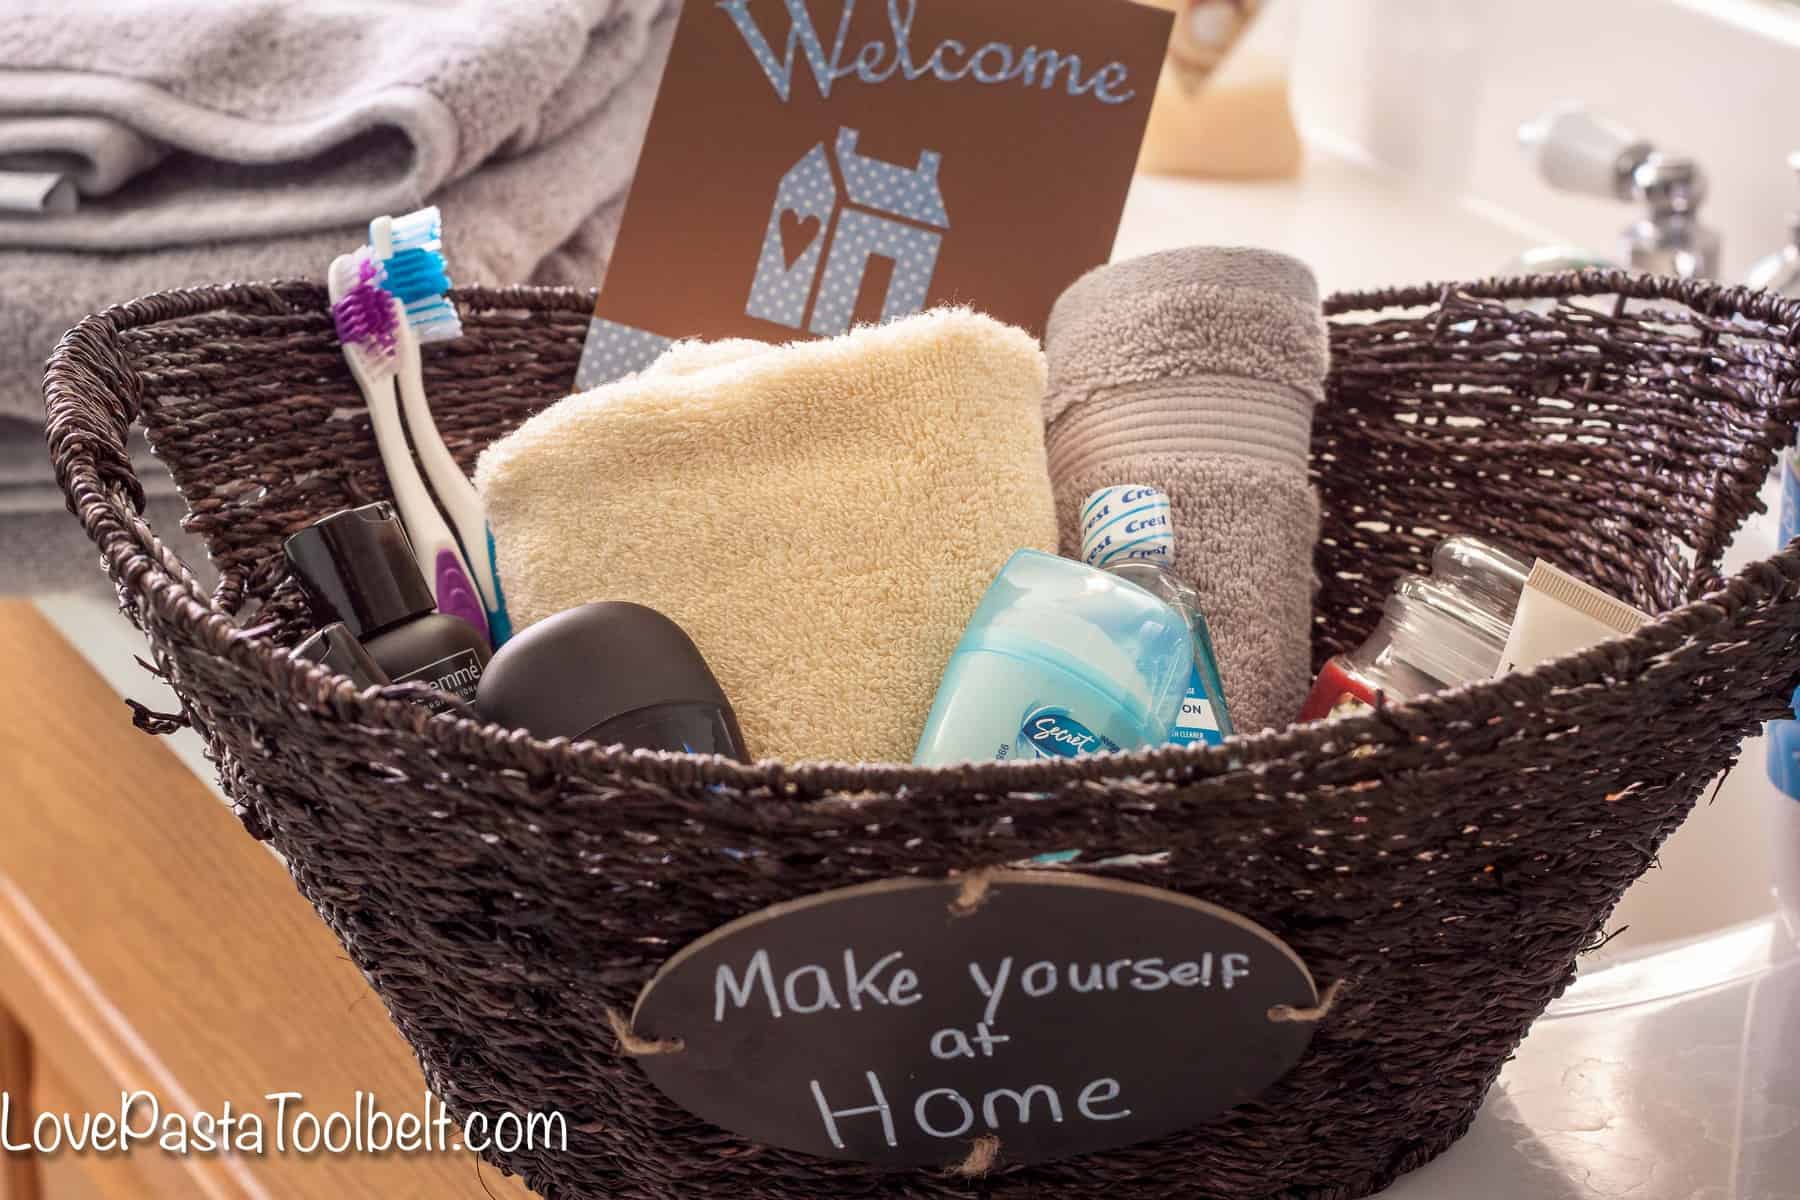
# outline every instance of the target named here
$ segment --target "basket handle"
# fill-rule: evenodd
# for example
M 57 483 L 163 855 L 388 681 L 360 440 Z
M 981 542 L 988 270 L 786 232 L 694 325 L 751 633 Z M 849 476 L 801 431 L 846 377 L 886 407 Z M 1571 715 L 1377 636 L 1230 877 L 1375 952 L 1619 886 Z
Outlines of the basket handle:
M 130 364 L 121 335 L 125 329 L 198 315 L 231 304 L 249 302 L 281 309 L 293 308 L 276 285 L 230 285 L 158 293 L 88 316 L 65 334 L 45 365 L 46 438 L 56 477 L 67 504 L 97 548 L 120 596 L 122 610 L 141 630 L 152 616 L 180 625 L 215 656 L 254 666 L 237 656 L 248 652 L 250 636 L 204 588 L 193 571 L 141 517 L 147 500 L 127 449 L 130 428 L 141 412 L 144 385 Z M 159 713 L 128 699 L 136 727 L 149 733 L 167 733 L 186 725 L 208 737 L 206 726 L 183 700 L 181 714 Z M 229 572 L 220 584 L 221 593 L 243 584 Z M 162 669 L 145 664 L 156 675 Z
M 128 363 L 119 334 L 122 328 L 204 310 L 217 304 L 215 299 L 181 292 L 156 305 L 140 300 L 88 316 L 63 336 L 47 363 L 43 387 L 46 403 L 46 438 L 56 477 L 67 505 L 101 553 L 109 574 L 124 596 L 149 593 L 170 584 L 196 602 L 212 607 L 196 576 L 174 551 L 165 546 L 141 517 L 147 500 L 128 450 L 129 429 L 142 409 L 142 382 Z
M 100 551 L 109 573 L 124 598 L 153 602 L 169 588 L 172 597 L 199 604 L 210 613 L 223 617 L 235 609 L 218 601 L 242 590 L 245 582 L 227 571 L 214 596 L 209 597 L 191 568 L 140 519 L 147 500 L 128 450 L 129 429 L 141 413 L 144 384 L 131 365 L 121 332 L 243 304 L 278 312 L 293 312 L 314 302 L 318 285 L 296 281 L 287 283 L 237 284 L 169 290 L 126 302 L 86 317 L 64 335 L 47 362 L 43 388 L 46 401 L 46 437 L 57 479 L 69 507 Z

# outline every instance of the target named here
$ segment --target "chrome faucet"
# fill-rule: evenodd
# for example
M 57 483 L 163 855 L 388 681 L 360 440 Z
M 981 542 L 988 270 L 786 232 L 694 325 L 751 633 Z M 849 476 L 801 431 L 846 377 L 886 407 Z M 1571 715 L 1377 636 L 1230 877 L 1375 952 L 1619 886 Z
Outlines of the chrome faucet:
M 1518 132 L 1521 145 L 1532 155 L 1542 179 L 1559 190 L 1641 204 L 1648 210 L 1621 233 L 1619 259 L 1632 270 L 1690 278 L 1715 278 L 1720 266 L 1720 236 L 1700 221 L 1697 212 L 1706 195 L 1706 175 L 1692 158 L 1660 151 L 1649 141 L 1622 126 L 1577 107 L 1563 107 L 1523 125 Z M 1593 255 L 1561 247 L 1550 247 L 1527 253 L 1515 264 L 1537 272 L 1599 262 Z

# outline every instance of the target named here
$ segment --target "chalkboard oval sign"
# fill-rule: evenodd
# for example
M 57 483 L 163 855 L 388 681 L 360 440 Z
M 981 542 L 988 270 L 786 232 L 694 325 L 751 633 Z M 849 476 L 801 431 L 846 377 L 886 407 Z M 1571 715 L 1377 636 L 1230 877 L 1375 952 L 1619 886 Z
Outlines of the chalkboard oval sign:
M 685 1110 L 756 1143 L 892 1167 L 952 1166 L 997 1147 L 1002 1164 L 1037 1162 L 1132 1144 L 1194 1125 L 1263 1091 L 1298 1061 L 1315 1025 L 1304 1011 L 1318 1003 L 1314 983 L 1301 960 L 1272 934 L 1235 913 L 1172 892 L 1069 873 L 1007 871 L 970 880 L 891 880 L 819 894 L 760 911 L 722 927 L 682 950 L 647 984 L 632 1018 L 632 1034 L 667 1051 L 638 1058 L 654 1084 Z

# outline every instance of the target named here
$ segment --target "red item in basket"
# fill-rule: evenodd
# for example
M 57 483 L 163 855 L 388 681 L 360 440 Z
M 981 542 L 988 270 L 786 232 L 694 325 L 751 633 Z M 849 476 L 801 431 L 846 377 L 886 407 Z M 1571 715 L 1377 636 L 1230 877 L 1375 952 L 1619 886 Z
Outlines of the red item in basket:
M 1373 707 L 1381 689 L 1376 684 L 1356 673 L 1342 656 L 1335 656 L 1324 665 L 1299 715 L 1299 721 L 1311 721 L 1364 707 Z

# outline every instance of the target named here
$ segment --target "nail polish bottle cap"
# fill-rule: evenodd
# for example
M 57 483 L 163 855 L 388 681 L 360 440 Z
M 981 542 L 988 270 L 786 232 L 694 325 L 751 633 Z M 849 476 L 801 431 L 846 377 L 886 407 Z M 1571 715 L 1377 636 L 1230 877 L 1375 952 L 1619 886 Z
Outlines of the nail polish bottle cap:
M 393 507 L 384 501 L 333 513 L 286 539 L 284 553 L 313 611 L 323 621 L 342 621 L 356 639 L 364 639 L 393 625 L 433 611 L 436 605 L 430 588 L 415 559 L 407 535 Z
M 542 739 L 579 738 L 623 714 L 663 704 L 700 702 L 729 711 L 729 701 L 693 641 L 673 620 L 645 606 L 616 600 L 581 605 L 544 619 L 515 634 L 490 661 L 480 680 L 475 706 L 483 718 L 525 730 Z
M 350 679 L 359 689 L 389 683 L 390 679 L 345 624 L 338 622 L 325 627 L 295 646 L 291 653 L 293 659 L 314 662 Z
M 1171 502 L 1165 492 L 1145 485 L 1124 485 L 1104 488 L 1094 492 L 1084 501 L 1081 520 L 1082 538 L 1081 558 L 1087 565 L 1105 569 L 1124 562 L 1144 561 L 1172 569 L 1175 553 Z

